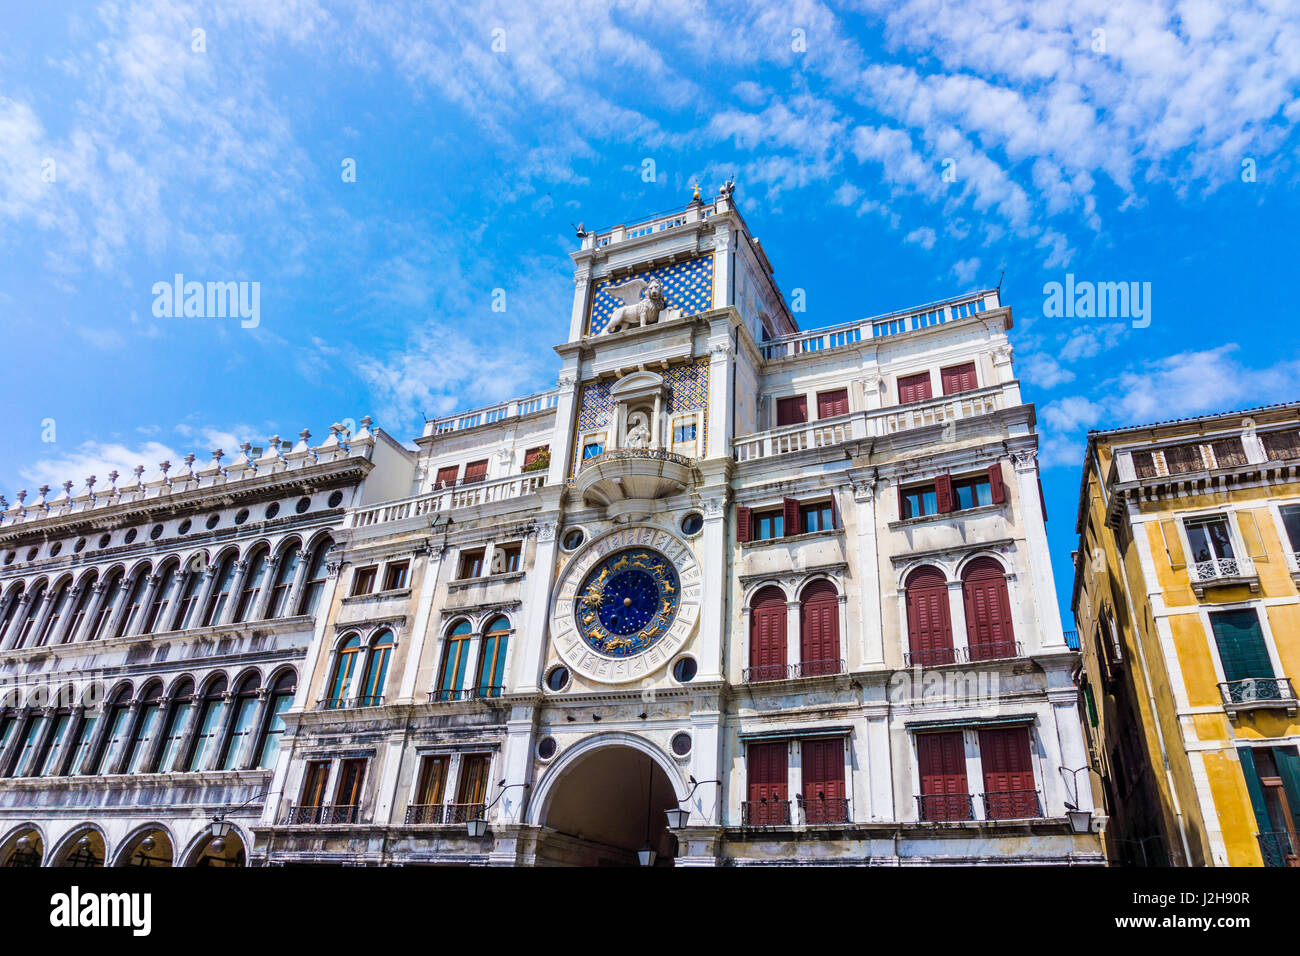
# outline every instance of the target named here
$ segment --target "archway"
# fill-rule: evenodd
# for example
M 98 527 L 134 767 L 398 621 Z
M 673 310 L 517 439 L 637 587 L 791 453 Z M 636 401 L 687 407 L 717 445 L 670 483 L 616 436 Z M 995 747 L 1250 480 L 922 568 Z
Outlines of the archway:
M 655 865 L 672 866 L 676 843 L 667 828 L 666 810 L 678 807 L 678 795 L 671 779 L 657 760 L 643 748 L 613 743 L 586 750 L 555 771 L 556 775 L 545 791 L 539 822 L 546 828 L 538 847 L 538 863 L 555 865 L 638 866 L 638 852 L 648 844 L 656 853 Z
M 0 867 L 40 867 L 44 852 L 44 843 L 40 831 L 34 827 L 25 827 L 13 832 L 0 847 Z
M 175 854 L 172 840 L 167 830 L 156 825 L 141 829 L 126 841 L 117 858 L 117 867 L 173 867 Z
M 56 853 L 52 866 L 80 868 L 102 867 L 106 858 L 106 846 L 103 834 L 97 829 L 91 827 L 80 830 L 68 837 Z
M 246 850 L 245 843 L 240 833 L 232 827 L 224 837 L 212 838 L 210 830 L 206 829 L 191 852 L 186 865 L 196 867 L 246 867 Z

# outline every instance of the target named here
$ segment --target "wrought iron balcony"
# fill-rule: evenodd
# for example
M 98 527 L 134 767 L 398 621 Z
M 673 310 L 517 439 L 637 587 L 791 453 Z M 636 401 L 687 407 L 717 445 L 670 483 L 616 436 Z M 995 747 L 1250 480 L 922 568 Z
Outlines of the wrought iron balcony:
M 972 794 L 967 793 L 960 794 L 929 794 L 917 795 L 918 809 L 918 819 L 924 822 L 954 822 L 969 821 L 974 818 Z
M 320 805 L 312 806 L 294 805 L 289 808 L 285 821 L 286 825 L 331 825 L 350 824 L 358 822 L 359 807 L 355 805 Z
M 433 825 L 445 823 L 445 805 L 440 803 L 434 804 L 425 804 L 409 805 L 406 810 L 405 821 L 406 825 Z
M 1035 790 L 1010 790 L 982 794 L 986 819 L 995 820 L 1034 819 L 1043 817 L 1039 792 Z
M 842 659 L 828 659 L 824 660 L 803 661 L 796 665 L 798 677 L 812 677 L 836 675 L 845 673 L 847 663 Z
M 383 704 L 385 698 L 381 695 L 371 695 L 351 698 L 326 698 L 318 700 L 317 709 L 322 710 L 338 710 L 380 706 Z
M 449 803 L 445 805 L 443 822 L 447 824 L 464 824 L 471 820 L 483 818 L 485 804 L 481 802 L 474 803 Z
M 1288 832 L 1284 831 L 1262 832 L 1257 834 L 1265 867 L 1300 867 L 1300 858 Z
M 780 826 L 789 826 L 791 821 L 790 810 L 790 801 L 786 800 L 765 800 L 741 802 L 741 825 L 747 827 Z
M 800 801 L 804 814 L 804 820 L 807 825 L 825 825 L 844 824 L 849 822 L 849 802 L 847 798 L 831 798 L 821 797 L 805 800 L 801 796 Z
M 486 699 L 500 697 L 504 690 L 504 686 L 498 685 L 480 685 L 466 688 L 441 688 L 431 691 L 429 695 L 430 702 L 442 702 L 463 701 L 475 699 Z
M 910 650 L 904 653 L 904 667 L 929 667 L 960 663 L 972 663 L 1019 658 L 1024 655 L 1021 642 L 1011 641 L 981 643 L 967 647 L 951 647 Z
M 1256 708 L 1285 707 L 1290 710 L 1295 710 L 1297 702 L 1290 678 L 1260 677 L 1220 683 L 1219 686 L 1226 710 L 1232 712 Z
M 742 680 L 746 683 L 753 683 L 784 680 L 794 676 L 797 665 L 775 664 L 757 665 L 742 669 Z
M 1022 656 L 1021 643 L 1014 641 L 1002 641 L 977 644 L 964 649 L 959 649 L 958 658 L 972 662 L 996 660 L 1015 658 Z

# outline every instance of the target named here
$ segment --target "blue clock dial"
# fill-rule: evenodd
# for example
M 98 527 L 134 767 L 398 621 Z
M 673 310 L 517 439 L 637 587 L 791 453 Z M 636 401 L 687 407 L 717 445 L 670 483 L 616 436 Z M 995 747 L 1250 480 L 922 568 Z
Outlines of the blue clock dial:
M 677 571 L 669 560 L 657 552 L 647 549 L 631 549 L 609 555 L 592 570 L 584 581 L 574 602 L 574 611 L 580 633 L 589 646 L 602 653 L 616 657 L 626 657 L 646 651 L 667 631 L 676 614 L 680 597 Z

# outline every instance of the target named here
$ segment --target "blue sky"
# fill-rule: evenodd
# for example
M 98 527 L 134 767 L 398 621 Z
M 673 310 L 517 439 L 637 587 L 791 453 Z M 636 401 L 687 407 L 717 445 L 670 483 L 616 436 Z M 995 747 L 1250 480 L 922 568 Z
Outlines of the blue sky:
M 217 3 L 12 4 L 0 24 L 0 309 L 6 341 L 0 408 L 8 425 L 0 488 L 5 494 L 133 468 L 237 446 L 369 414 L 397 437 L 414 437 L 424 418 L 552 385 L 571 299 L 572 221 L 594 229 L 683 204 L 697 179 L 708 192 L 734 173 L 742 211 L 769 253 L 783 291 L 806 290 L 805 328 L 839 323 L 1002 282 L 1025 396 L 1038 405 L 1049 526 L 1063 607 L 1068 603 L 1074 516 L 1085 430 L 1300 398 L 1295 273 L 1300 52 L 1300 8 L 1293 3 L 870 0 L 840 5 L 787 0 L 706 7 L 682 2 L 429 4 L 230 0 Z M 1151 282 L 1151 324 L 1045 316 L 1043 287 L 1070 272 L 1080 280 Z M 154 317 L 152 286 L 179 273 L 193 280 L 260 282 L 260 320 Z M 505 289 L 506 312 L 492 311 L 494 289 Z

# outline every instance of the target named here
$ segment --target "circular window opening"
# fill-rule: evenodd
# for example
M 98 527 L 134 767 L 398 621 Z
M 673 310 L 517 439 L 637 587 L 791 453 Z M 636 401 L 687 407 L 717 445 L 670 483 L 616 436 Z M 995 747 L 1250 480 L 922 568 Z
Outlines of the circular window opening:
M 26 560 L 29 561 L 35 560 L 37 556 L 38 552 L 38 548 L 34 547 L 28 551 Z
M 671 739 L 671 748 L 673 753 L 679 757 L 684 757 L 690 753 L 692 745 L 692 739 L 690 734 L 685 732 L 679 732 Z
M 111 534 L 103 534 L 98 541 L 98 548 L 102 549 L 107 547 L 111 540 Z
M 561 691 L 569 684 L 570 676 L 568 669 L 562 666 L 557 666 L 550 671 L 547 675 L 546 680 L 547 687 L 553 691 Z
M 295 509 L 298 514 L 302 514 L 310 508 L 311 500 L 309 497 L 302 497 L 296 504 Z
M 239 511 L 235 517 L 234 522 L 237 526 L 243 523 L 249 518 L 249 510 L 245 508 Z
M 585 539 L 585 532 L 580 529 L 575 528 L 566 533 L 562 541 L 563 547 L 568 551 L 572 551 L 581 546 Z
M 692 657 L 684 657 L 677 660 L 673 666 L 672 672 L 675 679 L 680 683 L 685 683 L 689 682 L 696 676 L 697 670 L 697 663 Z
M 329 508 L 335 508 L 339 506 L 343 499 L 343 493 L 340 491 L 335 491 L 330 496 L 327 503 Z
M 51 546 L 50 553 L 51 556 L 57 556 L 61 552 L 62 546 L 62 542 L 56 542 Z
M 125 543 L 130 544 L 137 538 L 138 534 L 137 529 L 132 528 L 126 532 L 124 539 Z
M 16 552 L 12 551 L 6 555 L 4 561 L 5 565 L 12 564 L 16 557 Z
M 697 535 L 702 529 L 703 525 L 703 516 L 697 512 L 692 512 L 683 518 L 681 524 L 681 528 L 684 534 L 691 536 Z
M 161 524 L 157 524 L 150 530 L 150 540 L 156 540 L 163 534 L 164 526 Z
M 207 519 L 205 525 L 208 530 L 215 528 L 218 524 L 220 520 L 220 514 L 212 514 Z
M 280 508 L 279 502 L 275 502 L 270 504 L 266 509 L 265 514 L 265 518 L 268 520 L 277 516 Z
M 558 749 L 557 741 L 552 737 L 545 737 L 538 743 L 537 750 L 537 755 L 540 760 L 549 760 L 554 757 Z
M 77 540 L 74 545 L 74 553 L 80 553 L 85 547 L 87 543 L 86 538 L 82 537 Z
M 184 535 L 188 533 L 192 526 L 192 523 L 190 519 L 184 519 L 178 527 L 177 532 L 180 535 Z

